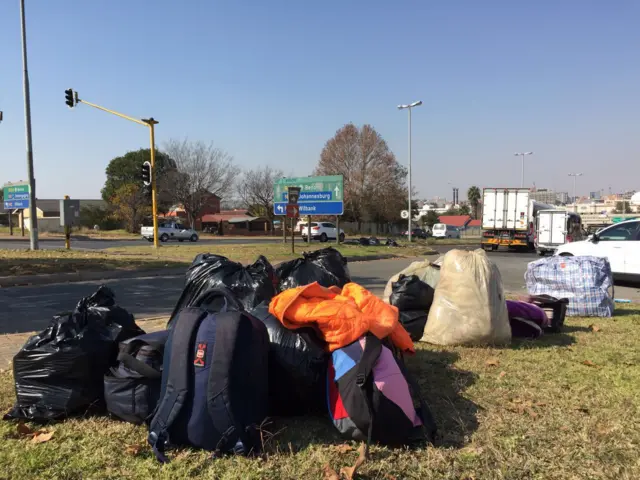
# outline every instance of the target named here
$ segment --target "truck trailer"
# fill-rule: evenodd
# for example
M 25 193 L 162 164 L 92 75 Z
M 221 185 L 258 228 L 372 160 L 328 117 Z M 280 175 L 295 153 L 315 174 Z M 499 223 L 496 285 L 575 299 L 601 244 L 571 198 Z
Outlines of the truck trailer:
M 553 209 L 553 206 L 535 201 L 530 198 L 530 192 L 528 188 L 483 188 L 482 228 L 482 247 L 487 250 L 496 250 L 501 246 L 531 250 L 535 248 L 534 242 L 535 234 L 536 216 L 539 211 Z

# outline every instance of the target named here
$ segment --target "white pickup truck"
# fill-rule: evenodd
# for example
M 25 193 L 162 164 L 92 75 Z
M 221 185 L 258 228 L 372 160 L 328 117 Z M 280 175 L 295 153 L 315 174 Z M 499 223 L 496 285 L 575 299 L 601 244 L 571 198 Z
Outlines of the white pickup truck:
M 177 240 L 180 242 L 187 240 L 191 242 L 197 242 L 199 238 L 196 231 L 178 223 L 160 223 L 158 229 L 158 234 L 160 242 L 166 242 L 170 240 Z M 152 226 L 141 228 L 141 236 L 151 242 L 153 242 L 153 238 L 154 230 Z

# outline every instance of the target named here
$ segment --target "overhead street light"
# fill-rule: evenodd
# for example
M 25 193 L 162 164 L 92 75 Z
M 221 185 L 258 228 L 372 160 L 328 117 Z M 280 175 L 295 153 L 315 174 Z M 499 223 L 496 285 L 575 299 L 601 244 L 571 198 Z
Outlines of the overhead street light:
M 522 158 L 522 166 L 521 183 L 521 187 L 524 187 L 524 157 L 528 155 L 532 155 L 533 154 L 532 150 L 531 152 L 528 152 L 514 153 L 514 156 L 521 156 Z
M 573 201 L 577 206 L 576 187 L 576 181 L 577 177 L 582 176 L 583 176 L 583 173 L 569 173 L 568 176 L 573 177 L 574 186 L 574 190 L 573 193 L 574 193 L 573 197 Z
M 411 242 L 412 240 L 412 195 L 411 156 L 411 112 L 412 108 L 422 105 L 422 101 L 417 101 L 410 104 L 402 104 L 397 107 L 399 110 L 408 109 L 408 209 L 409 213 L 408 220 L 408 241 Z

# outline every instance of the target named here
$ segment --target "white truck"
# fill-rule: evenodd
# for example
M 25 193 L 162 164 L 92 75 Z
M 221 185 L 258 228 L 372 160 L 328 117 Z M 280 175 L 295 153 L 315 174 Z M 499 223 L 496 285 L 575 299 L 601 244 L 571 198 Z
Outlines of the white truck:
M 557 210 L 539 210 L 536 220 L 536 225 L 535 246 L 539 255 L 543 256 L 549 253 L 553 254 L 558 247 L 565 244 L 583 240 L 584 234 L 580 216 L 576 213 L 563 210 Z
M 199 238 L 196 231 L 181 224 L 172 222 L 170 223 L 162 223 L 158 225 L 158 237 L 161 242 L 166 242 L 170 240 L 176 240 L 180 242 L 187 240 L 191 242 L 197 242 Z M 153 242 L 154 230 L 153 226 L 143 226 L 141 229 L 141 235 L 143 239 L 147 239 L 149 242 Z
M 496 250 L 501 246 L 532 250 L 534 249 L 535 226 L 537 213 L 541 210 L 552 210 L 553 206 L 535 201 L 530 198 L 530 192 L 528 188 L 484 188 L 483 193 L 482 232 L 481 246 L 486 250 Z

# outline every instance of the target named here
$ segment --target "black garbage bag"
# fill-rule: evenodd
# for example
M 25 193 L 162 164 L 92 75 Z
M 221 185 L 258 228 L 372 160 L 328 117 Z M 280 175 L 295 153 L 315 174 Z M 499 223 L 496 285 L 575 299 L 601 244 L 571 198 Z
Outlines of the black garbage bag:
M 401 311 L 399 317 L 401 323 L 407 331 L 413 341 L 419 341 L 423 336 L 428 317 L 428 313 L 424 311 Z
M 119 342 L 145 333 L 135 323 L 133 315 L 115 304 L 115 295 L 108 287 L 102 286 L 93 295 L 81 299 L 73 312 L 55 316 L 47 329 L 29 338 L 13 360 L 13 367 L 17 401 L 12 410 L 5 415 L 4 419 L 26 419 L 39 422 L 59 420 L 72 415 L 104 411 L 103 376 L 116 361 Z
M 385 243 L 386 246 L 394 247 L 398 247 L 399 246 L 397 242 L 394 240 L 388 237 Z
M 318 415 L 326 415 L 326 378 L 328 361 L 330 354 L 325 348 L 326 344 L 312 327 L 289 330 L 276 318 L 269 313 L 267 302 L 252 310 L 251 314 L 263 322 L 267 327 L 269 338 L 269 415 L 275 416 Z
M 420 280 L 418 276 L 414 275 L 407 276 L 400 275 L 397 282 L 392 283 L 392 292 L 389 298 L 389 303 L 397 308 L 401 311 L 405 311 L 420 310 L 428 313 L 433 302 L 434 290 L 430 285 Z
M 303 253 L 303 258 L 299 258 L 279 265 L 276 270 L 276 275 L 279 280 L 279 290 L 281 291 L 317 282 L 322 286 L 327 287 L 335 286 L 342 287 L 351 281 L 346 258 L 344 258 L 340 252 L 332 247 L 328 247 L 317 251 Z
M 373 236 L 368 239 L 369 241 L 369 245 L 372 246 L 379 246 L 381 243 L 379 239 L 377 237 Z
M 246 267 L 223 256 L 211 254 L 199 254 L 193 261 L 186 274 L 186 282 L 182 293 L 176 305 L 169 321 L 170 326 L 181 309 L 194 305 L 192 303 L 204 292 L 212 288 L 223 286 L 228 288 L 242 304 L 246 310 L 251 310 L 263 301 L 269 301 L 276 293 L 276 275 L 273 267 L 265 257 L 261 256 L 252 264 Z
M 371 245 L 370 239 L 366 237 L 361 237 L 359 240 L 359 244 L 362 246 L 367 246 Z

